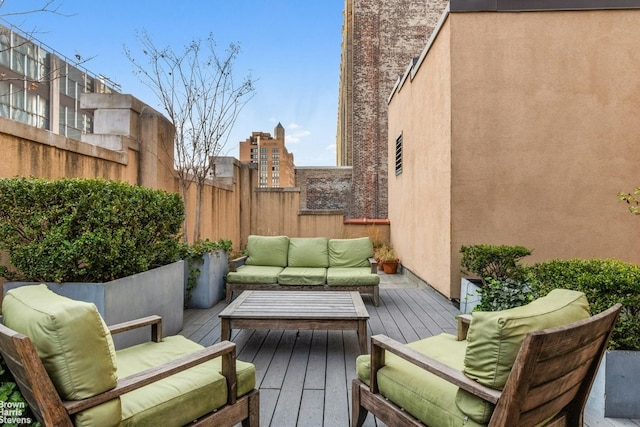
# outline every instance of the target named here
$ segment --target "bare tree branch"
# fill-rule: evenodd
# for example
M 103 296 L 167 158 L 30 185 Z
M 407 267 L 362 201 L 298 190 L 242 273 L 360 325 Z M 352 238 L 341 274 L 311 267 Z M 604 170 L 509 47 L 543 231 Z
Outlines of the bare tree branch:
M 204 44 L 201 40 L 193 40 L 178 53 L 170 47 L 157 47 L 147 32 L 143 31 L 137 34 L 142 61 L 128 48 L 124 47 L 125 55 L 134 66 L 134 72 L 145 85 L 155 94 L 175 128 L 175 166 L 180 182 L 181 193 L 185 200 L 192 182 L 196 184 L 196 218 L 193 239 L 200 239 L 200 224 L 202 189 L 207 180 L 213 176 L 215 161 L 226 145 L 231 131 L 241 110 L 254 95 L 254 82 L 249 74 L 238 83 L 234 79 L 233 66 L 240 52 L 240 46 L 232 42 L 222 54 L 218 53 L 215 41 L 211 33 Z M 185 223 L 185 241 L 188 236 Z

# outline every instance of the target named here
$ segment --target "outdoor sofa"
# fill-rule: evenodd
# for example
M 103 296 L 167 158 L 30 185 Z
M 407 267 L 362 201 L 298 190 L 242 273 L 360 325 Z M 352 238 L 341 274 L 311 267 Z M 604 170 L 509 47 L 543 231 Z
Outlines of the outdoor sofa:
M 206 348 L 181 336 L 162 337 L 160 316 L 153 316 L 107 327 L 94 304 L 70 299 L 53 293 L 43 284 L 17 288 L 7 292 L 2 304 L 4 326 L 0 324 L 0 351 L 34 414 L 45 427 L 76 426 L 152 426 L 213 425 L 230 427 L 242 422 L 243 426 L 259 426 L 259 391 L 255 389 L 256 375 L 254 364 L 236 360 L 234 343 L 224 341 Z M 151 327 L 151 341 L 115 351 L 111 333 L 124 332 L 140 326 Z
M 405 345 L 381 334 L 371 337 L 371 355 L 358 356 L 356 363 L 357 378 L 353 380 L 352 401 L 352 426 L 361 427 L 369 411 L 387 425 L 445 427 L 457 425 L 470 427 L 487 426 L 493 427 L 530 426 L 582 426 L 583 413 L 588 395 L 621 307 L 619 303 L 604 312 L 590 317 L 588 302 L 584 294 L 573 290 L 558 289 L 524 306 L 497 312 L 478 312 L 460 316 L 458 336 L 445 333 Z
M 226 277 L 226 301 L 231 302 L 234 291 L 275 289 L 282 290 L 295 290 L 308 289 L 312 290 L 355 291 L 372 295 L 376 306 L 379 306 L 379 277 L 377 273 L 377 264 L 373 257 L 373 247 L 370 238 L 332 239 L 321 237 L 298 237 L 249 235 L 246 251 L 247 255 L 230 262 L 230 270 Z

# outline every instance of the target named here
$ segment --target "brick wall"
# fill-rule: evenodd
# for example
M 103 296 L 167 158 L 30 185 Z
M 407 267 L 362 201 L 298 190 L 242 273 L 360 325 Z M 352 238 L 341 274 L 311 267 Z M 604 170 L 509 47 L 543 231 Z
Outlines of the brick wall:
M 349 157 L 344 154 L 338 163 L 347 166 L 350 159 L 353 170 L 353 185 L 351 199 L 347 215 L 352 218 L 386 218 L 388 214 L 387 176 L 388 166 L 387 139 L 387 100 L 398 77 L 406 68 L 412 59 L 420 54 L 447 3 L 441 0 L 388 0 L 383 2 L 378 0 L 345 0 L 345 21 L 343 27 L 343 38 L 338 128 L 340 153 L 349 153 Z
M 296 185 L 300 190 L 300 212 L 313 211 L 337 211 L 343 214 L 347 211 L 349 203 L 351 199 L 352 181 L 352 167 L 334 167 L 330 168 L 312 167 L 296 167 Z

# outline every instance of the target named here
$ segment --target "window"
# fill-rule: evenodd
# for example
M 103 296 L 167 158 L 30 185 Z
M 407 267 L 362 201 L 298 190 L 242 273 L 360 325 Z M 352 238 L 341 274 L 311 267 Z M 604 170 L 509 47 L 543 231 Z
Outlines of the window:
M 396 139 L 395 150 L 395 174 L 398 175 L 402 173 L 402 149 L 403 139 L 402 132 L 399 137 Z
M 272 147 L 272 153 L 279 153 L 280 149 L 279 151 L 279 148 L 274 147 L 273 149 Z
M 272 159 L 277 160 L 279 159 L 279 154 L 272 154 Z

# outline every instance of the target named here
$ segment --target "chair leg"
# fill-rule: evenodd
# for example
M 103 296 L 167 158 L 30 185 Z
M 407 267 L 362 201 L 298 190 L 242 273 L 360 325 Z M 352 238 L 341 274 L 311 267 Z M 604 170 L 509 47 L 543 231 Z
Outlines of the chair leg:
M 259 427 L 259 418 L 260 414 L 259 401 L 259 391 L 256 390 L 249 398 L 249 414 L 248 418 L 242 421 L 242 427 Z
M 352 418 L 351 427 L 361 427 L 363 424 L 368 414 L 368 411 L 360 405 L 360 389 L 361 385 L 360 380 L 354 379 L 352 383 Z

